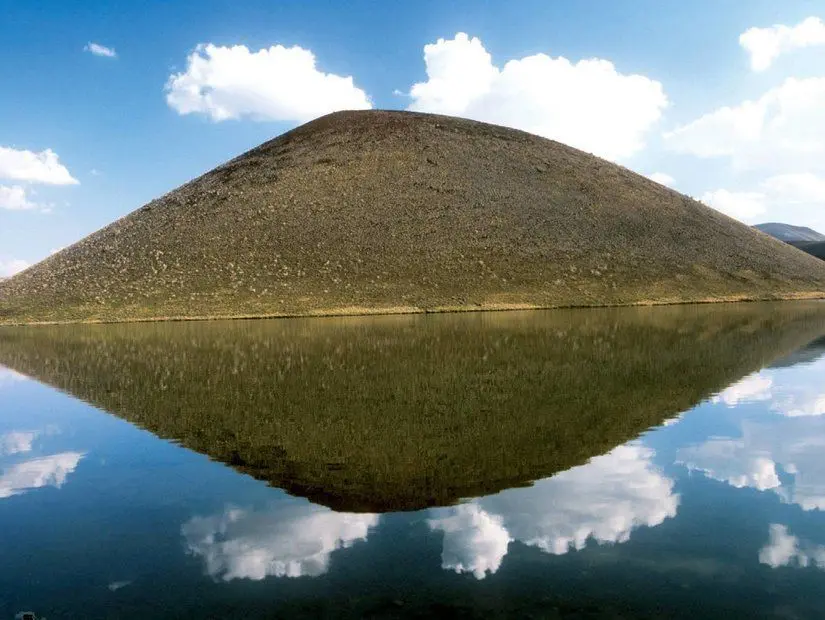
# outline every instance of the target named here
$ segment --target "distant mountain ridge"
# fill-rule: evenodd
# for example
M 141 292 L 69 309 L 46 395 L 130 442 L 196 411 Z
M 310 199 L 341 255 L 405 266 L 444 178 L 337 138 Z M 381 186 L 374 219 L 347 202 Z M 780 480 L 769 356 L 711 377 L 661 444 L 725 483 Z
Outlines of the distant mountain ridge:
M 753 227 L 773 237 L 820 259 L 825 260 L 825 235 L 807 227 L 803 227 L 780 223 L 764 223 Z
M 801 242 L 825 242 L 825 235 L 807 227 L 795 226 L 787 224 L 773 222 L 756 225 L 755 228 L 775 238 L 788 243 Z

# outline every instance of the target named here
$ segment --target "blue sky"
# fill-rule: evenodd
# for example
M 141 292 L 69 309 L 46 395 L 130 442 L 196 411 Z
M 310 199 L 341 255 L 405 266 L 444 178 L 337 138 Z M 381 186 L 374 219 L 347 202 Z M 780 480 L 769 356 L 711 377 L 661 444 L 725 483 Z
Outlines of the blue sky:
M 450 113 L 518 127 L 567 142 L 655 178 L 747 222 L 779 220 L 825 229 L 825 28 L 825 8 L 819 0 L 712 0 L 691 2 L 576 0 L 497 2 L 258 1 L 140 2 L 0 1 L 0 277 L 38 261 L 221 162 L 312 117 L 335 109 L 365 106 Z

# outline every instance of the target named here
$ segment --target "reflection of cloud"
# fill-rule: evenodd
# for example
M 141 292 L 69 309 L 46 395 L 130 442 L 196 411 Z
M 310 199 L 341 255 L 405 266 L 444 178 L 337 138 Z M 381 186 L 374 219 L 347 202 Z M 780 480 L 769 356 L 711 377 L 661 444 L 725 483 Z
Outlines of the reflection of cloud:
M 340 513 L 307 502 L 290 499 L 261 511 L 228 508 L 221 514 L 205 517 L 194 517 L 183 525 L 182 532 L 189 552 L 205 559 L 207 574 L 225 581 L 241 578 L 260 580 L 268 576 L 288 577 L 315 576 L 323 574 L 327 571 L 331 553 L 337 549 L 349 547 L 357 541 L 366 540 L 370 528 L 377 524 L 379 515 Z
M 734 407 L 742 403 L 763 401 L 770 400 L 771 396 L 771 388 L 773 384 L 773 380 L 769 377 L 760 374 L 756 374 L 745 378 L 726 389 L 717 396 L 713 398 L 713 402 L 717 403 L 721 402 L 725 404 L 729 407 Z
M 809 394 L 807 395 L 790 395 L 782 399 L 778 399 L 775 403 L 773 409 L 775 411 L 789 417 L 800 417 L 825 415 L 825 394 Z
M 822 387 L 822 377 L 825 370 L 825 357 L 813 362 L 765 370 L 749 377 L 725 390 L 713 401 L 734 408 L 745 403 L 763 402 L 763 406 L 745 408 L 736 420 L 741 426 L 741 436 L 711 437 L 702 443 L 679 449 L 676 461 L 692 470 L 701 471 L 708 477 L 741 488 L 747 487 L 775 493 L 785 502 L 796 504 L 806 510 L 825 509 L 825 461 L 820 456 L 825 448 L 825 394 Z
M 779 524 L 771 524 L 770 529 L 770 539 L 767 545 L 760 550 L 759 557 L 760 563 L 776 568 L 784 566 L 791 566 L 806 567 L 810 565 L 825 569 L 825 546 L 810 543 L 790 534 L 786 526 Z
M 762 441 L 773 441 L 775 458 L 784 465 L 784 469 L 794 478 L 792 483 L 782 487 L 780 494 L 784 502 L 798 505 L 805 510 L 825 510 L 825 461 L 822 457 L 825 452 L 825 426 L 823 418 L 799 418 L 787 423 L 786 428 L 781 431 L 766 428 Z
M 20 381 L 23 381 L 28 379 L 26 376 L 16 372 L 3 366 L 0 366 L 0 386 Z
M 111 582 L 107 587 L 111 592 L 115 592 L 132 584 L 132 580 L 124 580 L 120 581 Z
M 660 426 L 665 427 L 672 426 L 678 424 L 684 418 L 684 413 L 681 413 L 669 418 L 662 422 Z
M 712 438 L 701 444 L 684 448 L 678 451 L 677 462 L 691 469 L 701 471 L 711 478 L 739 487 L 748 487 L 775 492 L 784 502 L 798 505 L 805 510 L 825 509 L 825 460 L 821 456 L 825 451 L 825 417 L 789 417 L 771 416 L 761 421 L 747 420 L 742 421 L 742 436 L 738 438 Z M 783 483 L 779 481 L 778 471 L 783 471 L 788 476 Z
M 456 507 L 446 517 L 429 520 L 430 528 L 445 532 L 442 555 L 442 567 L 459 573 L 472 572 L 478 580 L 484 578 L 488 572 L 492 574 L 496 572 L 507 552 L 510 539 L 509 532 L 503 527 L 501 517 L 484 512 L 479 505 L 474 503 Z
M 764 490 L 780 487 L 780 482 L 774 461 L 769 458 L 769 453 L 761 453 L 749 446 L 742 440 L 723 438 L 712 438 L 702 444 L 681 449 L 678 453 L 677 463 L 686 465 L 690 470 L 697 470 L 716 480 L 723 481 L 737 488 L 749 487 Z
M 23 493 L 28 490 L 48 486 L 59 488 L 64 484 L 68 475 L 74 471 L 84 454 L 76 452 L 67 452 L 33 459 L 16 464 L 3 471 L 0 481 L 0 499 L 6 498 Z
M 600 543 L 620 543 L 628 540 L 633 530 L 642 526 L 656 526 L 676 514 L 679 497 L 673 493 L 673 481 L 665 477 L 652 464 L 653 450 L 633 443 L 618 448 L 583 465 L 538 482 L 531 488 L 513 489 L 458 507 L 433 511 L 435 516 L 430 522 L 430 527 L 444 531 L 443 568 L 464 572 L 471 572 L 478 578 L 496 571 L 506 550 L 506 541 L 515 540 L 553 554 L 563 554 L 572 549 L 582 550 L 590 539 Z
M 32 450 L 32 445 L 39 433 L 35 431 L 15 431 L 0 435 L 0 456 L 5 456 L 29 452 Z
M 726 389 L 713 399 L 713 403 L 725 403 L 730 409 L 746 403 L 770 401 L 770 411 L 790 417 L 799 417 L 825 415 L 825 395 L 821 387 L 821 377 L 825 364 L 821 362 L 806 366 L 802 365 L 794 367 L 764 371 L 748 377 Z

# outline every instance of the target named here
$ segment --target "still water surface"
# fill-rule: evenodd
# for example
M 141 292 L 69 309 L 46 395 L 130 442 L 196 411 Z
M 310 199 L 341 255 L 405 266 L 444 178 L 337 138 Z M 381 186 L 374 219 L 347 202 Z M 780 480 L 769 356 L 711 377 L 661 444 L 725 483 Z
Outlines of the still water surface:
M 114 326 L 40 327 L 0 331 L 0 620 L 27 609 L 47 618 L 110 618 L 429 617 L 440 613 L 461 617 L 637 618 L 825 618 L 825 348 L 825 305 L 792 303 L 669 308 Z

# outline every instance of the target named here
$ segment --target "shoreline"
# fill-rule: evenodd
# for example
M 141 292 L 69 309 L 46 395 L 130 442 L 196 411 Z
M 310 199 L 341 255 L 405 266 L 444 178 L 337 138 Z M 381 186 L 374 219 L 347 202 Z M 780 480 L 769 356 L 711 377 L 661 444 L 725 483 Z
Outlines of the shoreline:
M 559 304 L 547 305 L 523 303 L 474 304 L 458 306 L 436 306 L 431 308 L 415 306 L 337 307 L 290 313 L 234 314 L 220 315 L 166 315 L 146 317 L 44 321 L 0 321 L 0 328 L 69 325 L 122 324 L 137 323 L 281 319 L 349 317 L 430 314 L 450 314 L 470 312 L 500 312 L 534 310 L 545 310 L 623 308 L 688 305 L 808 301 L 825 301 L 825 292 L 804 292 L 773 296 L 758 296 L 738 295 L 681 300 L 677 299 L 645 300 L 623 303 L 587 304 Z

